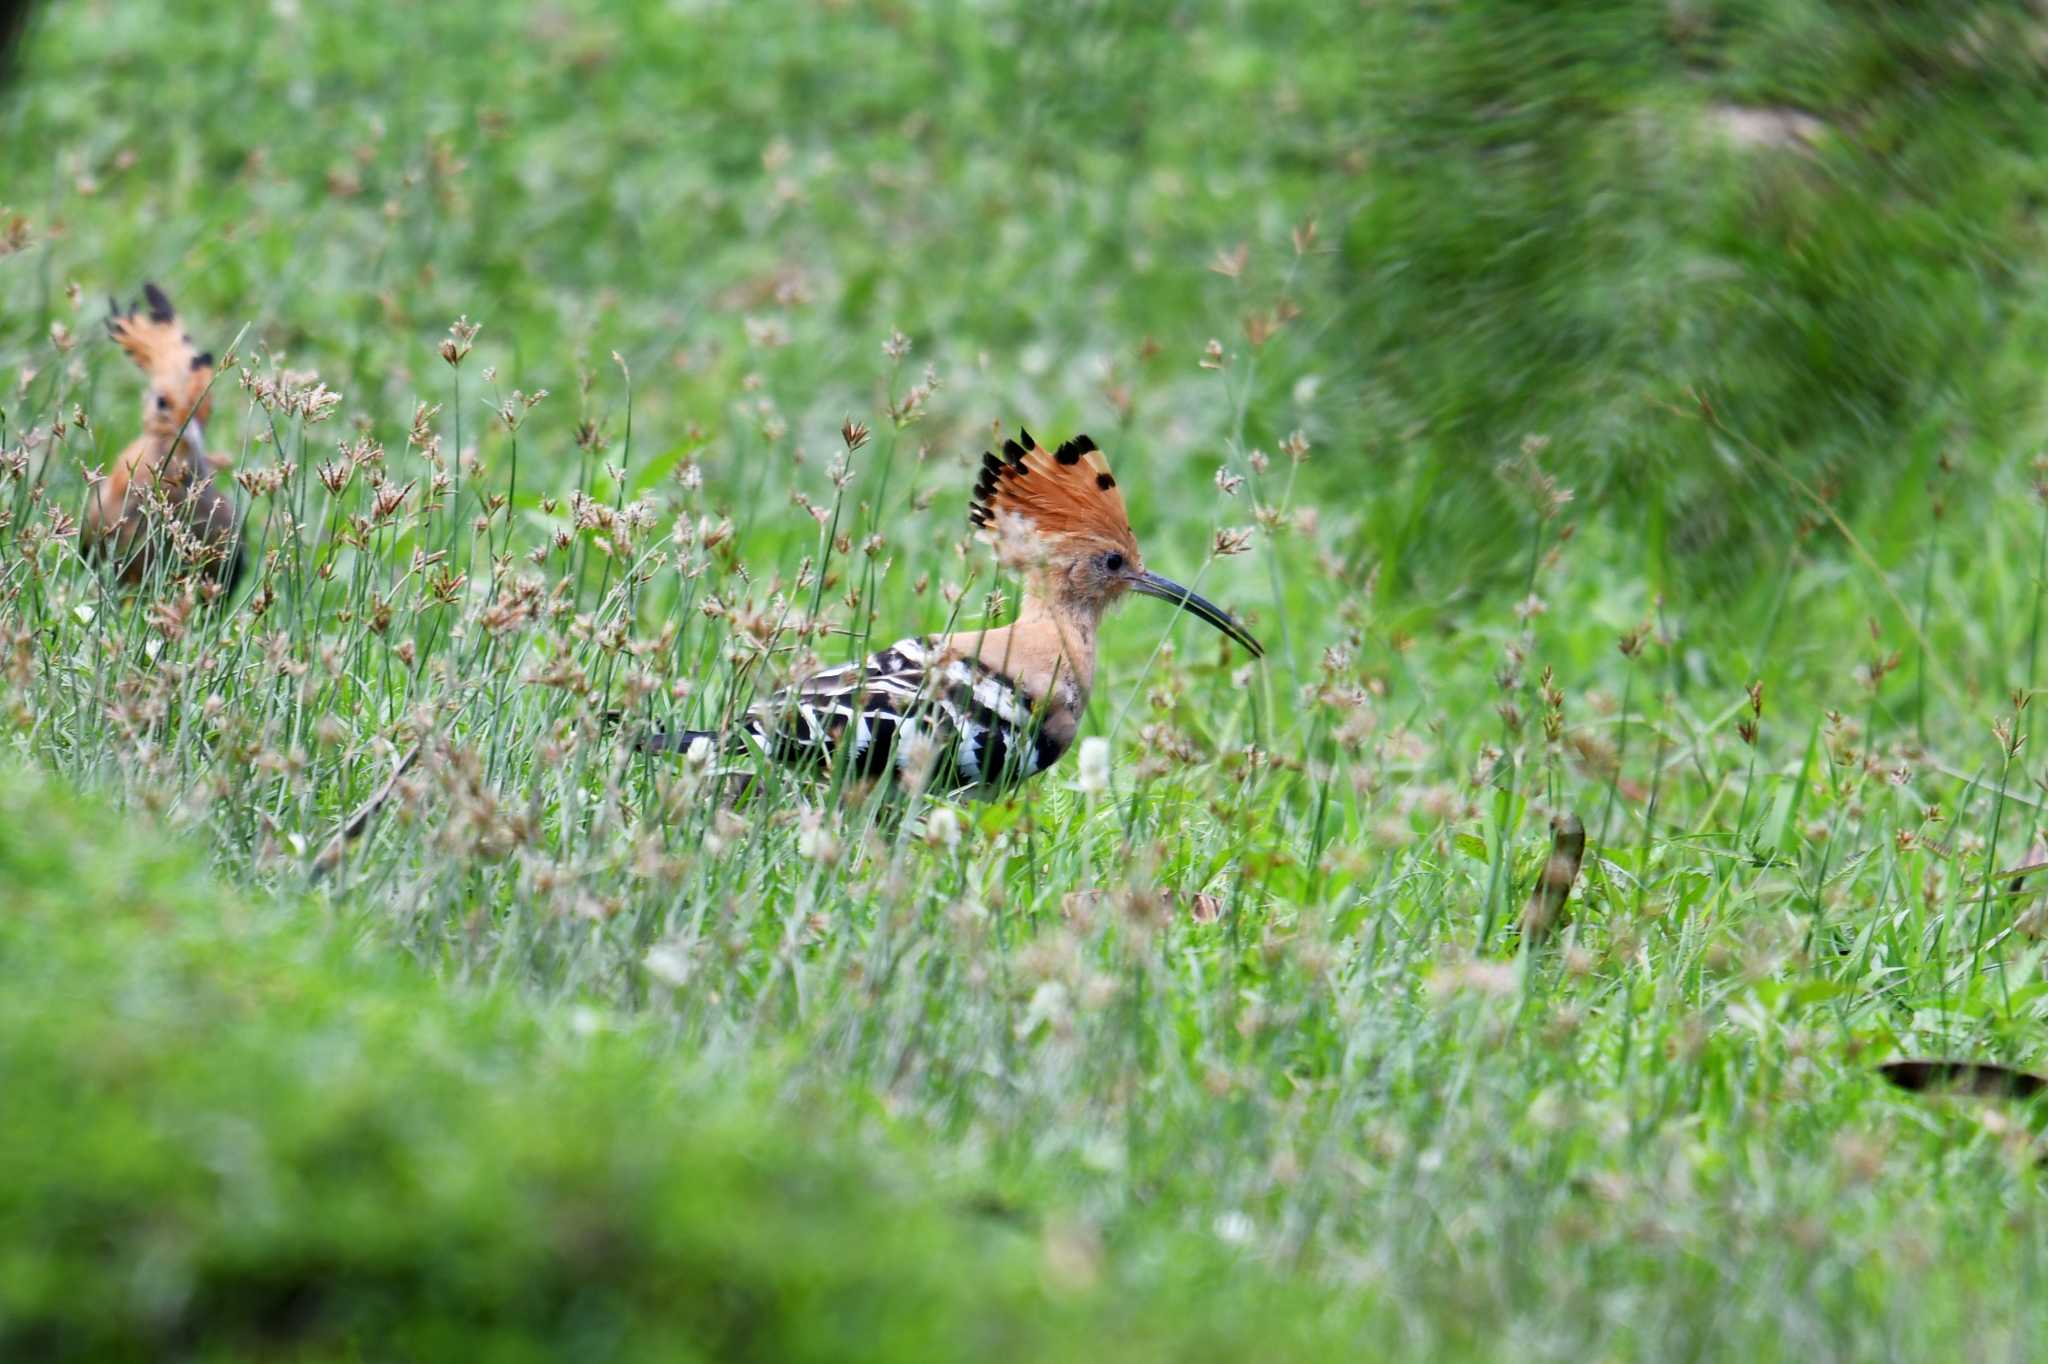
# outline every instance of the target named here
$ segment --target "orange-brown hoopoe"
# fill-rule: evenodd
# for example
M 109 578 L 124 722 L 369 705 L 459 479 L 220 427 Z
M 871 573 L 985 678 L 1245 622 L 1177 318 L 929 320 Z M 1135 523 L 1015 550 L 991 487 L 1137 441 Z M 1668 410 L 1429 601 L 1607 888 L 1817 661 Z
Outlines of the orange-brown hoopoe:
M 214 465 L 204 447 L 204 424 L 210 415 L 214 357 L 196 350 L 166 295 L 152 283 L 144 287 L 147 312 L 114 304 L 106 324 L 110 334 L 148 378 L 141 435 L 122 452 L 111 473 L 99 483 L 85 511 L 86 543 L 112 556 L 122 582 L 140 582 L 167 544 L 186 560 L 202 562 L 231 591 L 241 571 L 239 520 L 233 502 L 214 486 Z M 168 508 L 176 526 L 159 525 L 158 508 Z
M 1023 579 L 1025 592 L 1017 620 L 1006 626 L 901 640 L 860 662 L 815 673 L 753 707 L 728 732 L 678 730 L 644 736 L 639 747 L 647 752 L 686 752 L 701 740 L 717 751 L 749 751 L 784 764 L 824 771 L 843 761 L 850 775 L 871 780 L 898 777 L 939 793 L 992 797 L 1052 767 L 1074 742 L 1094 681 L 1098 632 L 1105 610 L 1129 591 L 1163 599 L 1189 611 L 1259 657 L 1263 648 L 1231 615 L 1193 592 L 1144 568 L 1122 498 L 1103 452 L 1083 434 L 1050 451 L 1022 431 L 1000 454 L 986 453 L 969 521 Z

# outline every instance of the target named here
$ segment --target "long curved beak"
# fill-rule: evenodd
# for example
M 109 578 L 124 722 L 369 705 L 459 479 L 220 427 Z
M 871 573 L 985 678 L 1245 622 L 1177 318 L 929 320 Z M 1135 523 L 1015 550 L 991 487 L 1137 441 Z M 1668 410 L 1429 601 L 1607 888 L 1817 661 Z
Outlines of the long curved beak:
M 1263 648 L 1249 632 L 1223 609 L 1180 584 L 1146 570 L 1137 575 L 1130 584 L 1133 591 L 1173 603 L 1209 624 L 1243 647 L 1255 658 L 1263 656 Z

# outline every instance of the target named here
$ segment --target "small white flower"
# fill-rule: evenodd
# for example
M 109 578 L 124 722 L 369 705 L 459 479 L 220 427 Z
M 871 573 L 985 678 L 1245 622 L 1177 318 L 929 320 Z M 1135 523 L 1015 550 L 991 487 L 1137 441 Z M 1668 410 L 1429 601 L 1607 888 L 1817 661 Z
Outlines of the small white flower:
M 953 810 L 943 806 L 932 809 L 927 815 L 925 822 L 925 840 L 931 847 L 956 848 L 960 842 L 962 830 L 960 816 Z
M 833 831 L 826 826 L 823 811 L 807 810 L 800 816 L 797 846 L 801 857 L 830 867 L 839 860 L 840 845 Z
M 923 789 L 935 769 L 939 753 L 937 743 L 915 720 L 905 722 L 899 733 L 897 750 L 899 777 L 908 790 L 915 792 Z
M 665 941 L 652 946 L 643 957 L 643 965 L 649 974 L 666 985 L 679 989 L 687 983 L 693 970 L 693 962 L 686 946 L 676 941 Z
M 1227 1211 L 1216 1216 L 1213 1226 L 1215 1235 L 1226 1244 L 1241 1245 L 1248 1243 L 1255 1235 L 1255 1225 L 1250 1217 L 1241 1211 Z
M 1058 981 L 1044 981 L 1036 988 L 1027 1006 L 1024 1017 L 1016 1024 L 1016 1036 L 1020 1039 L 1027 1038 L 1043 1025 L 1060 1030 L 1071 1018 L 1071 1005 L 1066 987 Z
M 1078 762 L 1078 789 L 1085 794 L 1100 794 L 1108 790 L 1110 774 L 1110 749 L 1108 739 L 1097 736 L 1092 736 L 1081 740 Z

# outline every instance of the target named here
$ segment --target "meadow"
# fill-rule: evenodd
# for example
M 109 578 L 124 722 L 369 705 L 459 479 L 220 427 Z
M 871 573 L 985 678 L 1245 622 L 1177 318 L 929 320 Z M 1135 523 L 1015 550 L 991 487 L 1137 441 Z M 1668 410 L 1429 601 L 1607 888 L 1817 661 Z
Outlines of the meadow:
M 547 4 L 164 6 L 98 0 L 43 8 L 0 100 L 0 897 L 0 1354 L 45 1357 L 1245 1358 L 1852 1359 L 2024 1355 L 2045 1324 L 2038 1114 L 1897 1093 L 1876 1063 L 1930 1054 L 2042 1063 L 2048 796 L 2035 736 L 2048 540 L 2041 203 L 2048 202 L 2048 30 L 2031 7 L 1796 3 L 1283 5 Z M 973 806 L 771 772 L 737 805 L 701 763 L 633 756 L 610 723 L 712 725 L 789 677 L 905 635 L 1002 620 L 1018 594 L 965 521 L 979 454 L 1023 424 L 1047 441 L 1089 431 L 1114 463 L 1149 564 L 1239 612 L 1268 647 L 1258 664 L 1151 601 L 1114 615 L 1085 733 L 1110 745 L 1106 784 L 1067 762 L 1011 800 Z M 100 324 L 153 279 L 223 362 L 208 437 L 247 516 L 249 580 L 221 601 L 172 569 L 125 593 L 78 546 L 89 487 L 135 430 L 140 380 Z M 1566 814 L 1589 835 L 1567 922 L 1539 941 L 1516 927 Z

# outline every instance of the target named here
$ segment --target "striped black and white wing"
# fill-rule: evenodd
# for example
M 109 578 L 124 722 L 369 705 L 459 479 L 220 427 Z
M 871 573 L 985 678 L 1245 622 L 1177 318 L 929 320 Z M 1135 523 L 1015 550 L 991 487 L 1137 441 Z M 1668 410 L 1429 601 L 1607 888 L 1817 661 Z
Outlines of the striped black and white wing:
M 1062 749 L 1044 737 L 1029 698 L 1006 677 L 976 660 L 943 657 L 944 640 L 904 639 L 860 662 L 816 673 L 752 710 L 745 728 L 748 736 L 775 760 L 792 765 L 827 767 L 842 761 L 850 775 L 872 780 L 922 767 L 930 789 L 996 791 L 1051 767 Z
M 1047 734 L 1032 700 L 1006 676 L 976 659 L 952 658 L 941 667 L 929 701 L 935 724 L 944 734 L 951 786 L 992 794 L 1007 789 L 1051 767 L 1064 749 Z
M 925 694 L 929 642 L 905 638 L 857 663 L 817 672 L 755 707 L 749 715 L 745 730 L 775 760 L 788 764 L 827 767 L 840 758 L 842 745 L 851 744 L 844 758 L 850 774 L 875 780 L 887 774 L 896 759 L 899 734 L 905 720 L 917 710 Z

